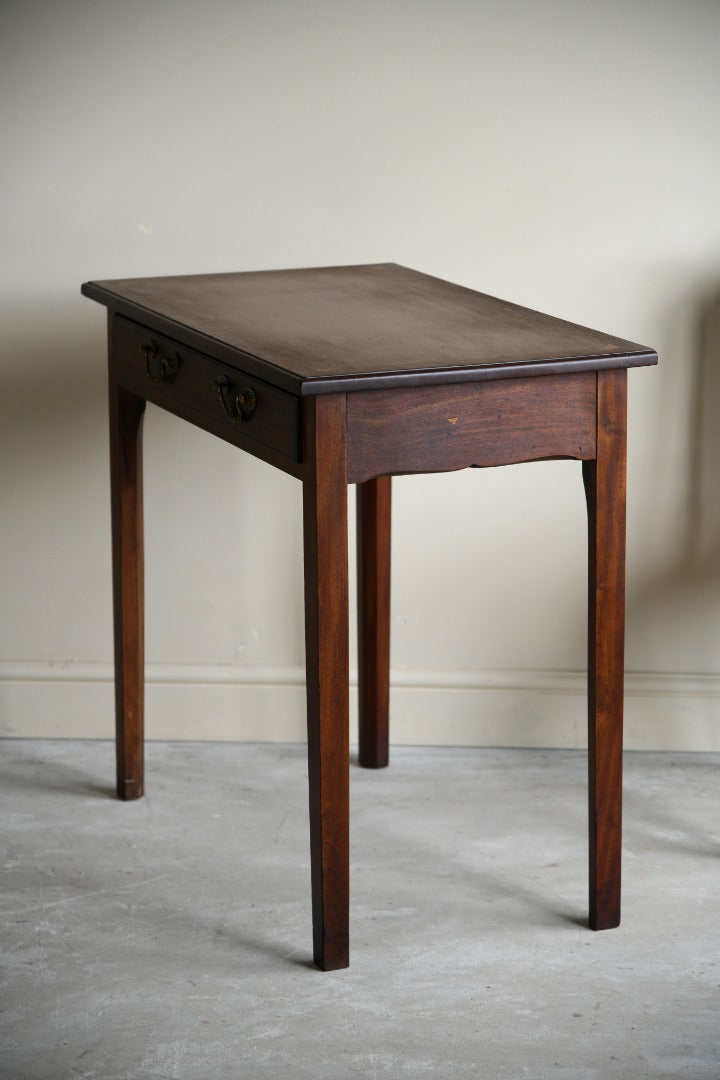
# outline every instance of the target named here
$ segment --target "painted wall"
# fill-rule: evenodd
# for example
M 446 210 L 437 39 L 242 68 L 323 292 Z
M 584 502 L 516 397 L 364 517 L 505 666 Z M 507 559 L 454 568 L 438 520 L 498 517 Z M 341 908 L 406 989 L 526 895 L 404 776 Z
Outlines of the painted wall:
M 391 260 L 655 347 L 662 366 L 630 373 L 627 745 L 720 749 L 720 64 L 720 5 L 712 2 L 543 2 L 214 0 L 4 2 L 0 14 L 1 208 L 0 469 L 2 473 L 0 632 L 0 732 L 15 735 L 108 735 L 112 732 L 110 568 L 104 310 L 78 295 L 83 279 Z M 578 463 L 559 462 L 396 481 L 393 575 L 393 728 L 396 741 L 579 746 L 584 741 L 585 513 Z M 148 733 L 157 737 L 302 739 L 304 734 L 300 484 L 150 406 L 146 420 Z

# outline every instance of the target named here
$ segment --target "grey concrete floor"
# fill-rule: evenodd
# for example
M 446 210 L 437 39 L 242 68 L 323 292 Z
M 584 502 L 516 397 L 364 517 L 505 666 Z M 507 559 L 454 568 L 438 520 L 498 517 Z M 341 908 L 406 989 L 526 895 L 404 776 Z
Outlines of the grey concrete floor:
M 374 772 L 352 767 L 351 968 L 323 974 L 312 967 L 305 749 L 293 745 L 149 744 L 147 798 L 123 805 L 112 796 L 113 750 L 104 742 L 4 741 L 0 780 L 3 813 L 1 1077 L 13 1080 L 184 1080 L 377 1077 L 603 1080 L 614 1077 L 720 1077 L 720 755 L 630 754 L 626 756 L 624 915 L 620 929 L 595 934 L 586 928 L 586 758 L 576 751 L 395 749 L 390 769 Z

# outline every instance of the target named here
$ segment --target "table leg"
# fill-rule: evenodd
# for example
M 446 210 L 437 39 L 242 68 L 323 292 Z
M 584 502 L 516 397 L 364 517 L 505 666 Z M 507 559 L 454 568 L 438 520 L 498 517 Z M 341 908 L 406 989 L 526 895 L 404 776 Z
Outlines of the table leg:
M 304 416 L 305 471 L 303 485 L 308 752 L 314 960 L 325 971 L 349 966 L 349 679 L 347 484 L 347 437 L 344 395 L 322 395 L 306 400 Z
M 117 790 L 118 796 L 126 801 L 143 795 L 144 634 L 142 466 L 142 421 L 146 402 L 117 386 L 110 378 L 110 436 L 114 624 Z
M 589 738 L 589 843 L 590 865 L 590 926 L 597 930 L 616 927 L 620 920 L 623 709 L 625 588 L 626 401 L 627 371 L 622 368 L 598 373 L 597 459 L 582 463 L 589 519 Z
M 390 609 L 391 517 L 391 477 L 380 477 L 357 485 L 357 553 L 358 599 L 359 703 L 359 761 L 361 766 L 375 768 L 387 766 L 389 753 Z

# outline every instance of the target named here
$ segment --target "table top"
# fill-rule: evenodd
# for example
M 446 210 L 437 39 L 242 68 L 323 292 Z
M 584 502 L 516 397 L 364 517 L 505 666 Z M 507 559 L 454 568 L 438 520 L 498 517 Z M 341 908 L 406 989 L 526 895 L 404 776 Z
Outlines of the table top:
M 127 279 L 84 283 L 82 292 L 116 312 L 252 372 L 281 388 L 304 394 L 482 380 L 655 364 L 658 355 L 650 348 L 555 318 L 392 263 L 339 267 Z

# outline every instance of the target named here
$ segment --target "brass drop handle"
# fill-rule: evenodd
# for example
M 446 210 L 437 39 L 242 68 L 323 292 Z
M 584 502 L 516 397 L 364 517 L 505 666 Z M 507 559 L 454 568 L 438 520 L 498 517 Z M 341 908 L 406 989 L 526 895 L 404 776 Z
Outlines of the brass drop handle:
M 228 377 L 222 374 L 215 379 L 215 384 L 225 414 L 231 422 L 236 423 L 248 420 L 254 412 L 257 402 L 257 396 L 251 388 L 244 388 L 232 394 L 232 385 Z
M 174 377 L 180 367 L 180 359 L 177 353 L 173 352 L 166 356 L 160 356 L 158 360 L 159 370 L 157 374 L 153 373 L 150 363 L 158 357 L 158 348 L 156 343 L 151 340 L 140 346 L 140 351 L 144 354 L 146 374 L 149 381 L 157 383 Z

